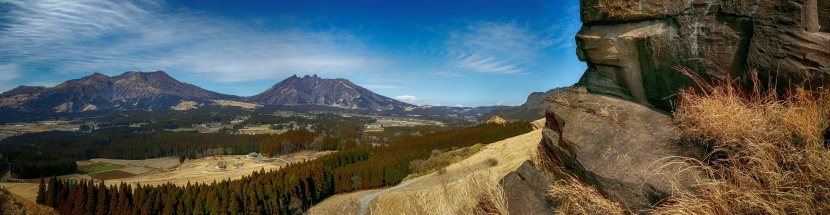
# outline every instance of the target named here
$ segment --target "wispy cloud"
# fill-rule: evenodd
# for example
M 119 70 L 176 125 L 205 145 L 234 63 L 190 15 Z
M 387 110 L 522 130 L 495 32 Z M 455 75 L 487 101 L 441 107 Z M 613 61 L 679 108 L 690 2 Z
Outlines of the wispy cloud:
M 576 46 L 575 41 L 574 35 L 581 29 L 582 25 L 581 21 L 578 16 L 560 16 L 554 21 L 549 25 L 548 29 L 545 30 L 546 34 L 550 35 L 552 46 L 561 49 L 568 48 L 572 48 Z M 580 9 L 578 5 L 574 5 L 565 9 L 567 14 L 580 14 Z
M 24 68 L 47 66 L 54 72 L 69 73 L 88 73 L 95 71 L 113 74 L 129 70 L 174 70 L 178 72 L 189 72 L 206 80 L 218 82 L 243 82 L 274 78 L 281 78 L 292 74 L 312 73 L 329 74 L 347 72 L 361 72 L 386 63 L 382 59 L 373 57 L 364 43 L 350 34 L 333 30 L 314 31 L 302 29 L 274 29 L 215 17 L 210 14 L 184 11 L 171 12 L 164 1 L 141 0 L 129 2 L 98 0 L 65 1 L 61 0 L 12 0 L 7 3 L 12 9 L 2 20 L 9 20 L 8 24 L 0 28 L 0 64 L 12 61 Z
M 9 84 L 9 80 L 10 81 L 18 77 L 19 77 L 19 69 L 16 65 L 12 64 L 0 64 L 0 92 L 4 92 L 10 90 L 15 87 L 11 84 Z
M 545 48 L 551 46 L 553 42 L 535 34 L 527 28 L 514 23 L 475 23 L 463 30 L 452 33 L 448 42 L 448 54 L 454 66 L 479 72 L 490 73 L 516 74 L 524 72 L 527 66 L 537 58 Z

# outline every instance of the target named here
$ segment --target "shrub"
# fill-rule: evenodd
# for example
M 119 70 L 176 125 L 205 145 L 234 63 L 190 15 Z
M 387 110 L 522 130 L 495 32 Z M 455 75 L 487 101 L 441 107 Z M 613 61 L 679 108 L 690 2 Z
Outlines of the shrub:
M 498 160 L 497 160 L 494 158 L 489 158 L 484 161 L 484 162 L 487 166 L 491 167 L 499 165 L 498 164 Z

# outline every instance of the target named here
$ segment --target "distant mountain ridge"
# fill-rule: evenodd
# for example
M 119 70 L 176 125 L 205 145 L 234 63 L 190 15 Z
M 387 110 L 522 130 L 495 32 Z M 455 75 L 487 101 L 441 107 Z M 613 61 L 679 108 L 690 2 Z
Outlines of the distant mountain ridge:
M 66 112 L 76 112 L 92 110 L 126 108 L 162 108 L 166 106 L 174 105 L 182 100 L 240 100 L 241 97 L 213 92 L 191 84 L 180 82 L 162 71 L 154 72 L 126 72 L 120 75 L 111 77 L 98 73 L 78 79 L 68 80 L 54 87 L 42 87 L 20 86 L 7 92 L 0 94 L 0 107 L 9 107 L 26 111 Z
M 525 103 L 519 106 L 507 106 L 487 114 L 482 117 L 484 119 L 494 116 L 500 116 L 512 121 L 532 121 L 537 120 L 544 116 L 546 107 L 546 99 L 551 96 L 563 92 L 565 88 L 558 88 L 552 89 L 546 92 L 534 92 L 529 95 Z
M 251 97 L 245 98 L 245 101 L 267 105 L 321 105 L 352 109 L 364 109 L 382 111 L 416 106 L 386 97 L 375 93 L 365 88 L 359 86 L 346 79 L 327 79 L 319 78 L 317 75 L 300 77 L 294 75 L 274 85 L 266 91 Z
M 325 79 L 313 76 L 298 77 L 294 75 L 276 84 L 266 91 L 251 97 L 243 97 L 213 92 L 191 84 L 180 82 L 163 71 L 149 72 L 134 72 L 130 71 L 113 77 L 97 73 L 77 79 L 68 80 L 54 87 L 30 86 L 21 86 L 0 94 L 0 108 L 9 108 L 20 111 L 49 113 L 54 112 L 79 112 L 95 110 L 126 109 L 167 109 L 183 102 L 213 104 L 215 100 L 246 102 L 268 105 L 320 105 L 351 109 L 361 109 L 381 111 L 406 108 L 415 106 L 380 95 L 357 85 L 346 79 Z

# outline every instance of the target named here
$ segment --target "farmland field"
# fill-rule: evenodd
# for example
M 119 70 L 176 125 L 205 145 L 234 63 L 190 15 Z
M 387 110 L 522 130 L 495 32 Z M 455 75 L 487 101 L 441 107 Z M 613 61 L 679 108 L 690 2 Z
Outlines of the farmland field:
M 91 177 L 96 179 L 103 180 L 109 180 L 116 179 L 127 178 L 135 176 L 135 174 L 132 174 L 128 172 L 126 172 L 122 170 L 112 170 L 114 171 L 98 172 L 100 173 L 89 174 Z
M 116 165 L 106 165 L 102 166 L 83 169 L 79 169 L 78 172 L 80 174 L 92 174 L 109 171 L 115 170 L 123 168 L 122 166 Z

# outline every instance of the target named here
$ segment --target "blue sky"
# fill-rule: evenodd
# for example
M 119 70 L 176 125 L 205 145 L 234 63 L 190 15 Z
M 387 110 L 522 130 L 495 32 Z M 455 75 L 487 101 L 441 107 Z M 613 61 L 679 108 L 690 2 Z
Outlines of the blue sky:
M 556 0 L 432 1 L 396 0 L 326 1 L 314 0 L 292 1 L 214 1 L 173 1 L 151 0 L 122 1 L 98 0 L 0 0 L 0 91 L 7 91 L 19 85 L 53 86 L 65 80 L 79 78 L 97 72 L 113 76 L 128 71 L 150 71 L 163 70 L 175 78 L 216 92 L 244 96 L 251 96 L 294 74 L 301 76 L 317 74 L 324 78 L 346 78 L 380 94 L 414 104 L 455 106 L 516 105 L 523 103 L 529 93 L 574 84 L 585 70 L 585 64 L 578 61 L 575 54 L 574 34 L 580 29 L 578 0 Z

